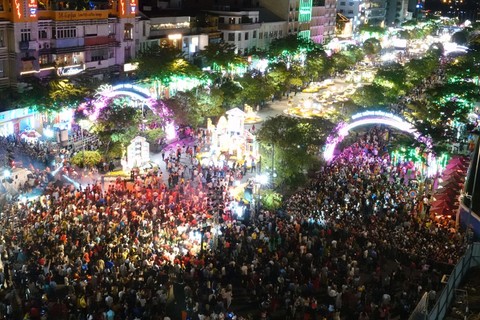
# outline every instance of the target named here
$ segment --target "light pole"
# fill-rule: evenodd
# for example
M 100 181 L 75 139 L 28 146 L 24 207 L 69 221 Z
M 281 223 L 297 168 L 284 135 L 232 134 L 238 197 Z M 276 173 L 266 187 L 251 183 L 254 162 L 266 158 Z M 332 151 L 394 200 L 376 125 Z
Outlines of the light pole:
M 480 162 L 480 145 L 477 137 L 476 145 L 474 154 L 476 157 L 475 166 L 475 170 L 473 182 L 472 191 L 470 195 L 467 194 L 465 197 L 470 200 L 469 201 L 469 212 L 466 223 L 466 232 L 465 236 L 467 237 L 466 239 L 468 242 L 468 234 L 470 222 L 471 217 L 473 209 L 473 197 L 475 197 L 476 187 L 477 182 L 478 170 Z
M 275 180 L 274 182 L 275 174 L 275 145 L 276 144 L 272 143 L 272 158 L 271 175 L 271 179 L 272 189 L 276 188 L 275 187 Z

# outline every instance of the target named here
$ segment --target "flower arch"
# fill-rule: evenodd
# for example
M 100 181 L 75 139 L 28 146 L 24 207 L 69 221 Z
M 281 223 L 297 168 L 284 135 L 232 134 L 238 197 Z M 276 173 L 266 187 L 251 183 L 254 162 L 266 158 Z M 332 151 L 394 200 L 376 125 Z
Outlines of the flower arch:
M 88 117 L 91 122 L 95 121 L 98 117 L 100 110 L 106 107 L 109 100 L 116 97 L 127 96 L 132 98 L 132 103 L 134 107 L 148 107 L 155 114 L 165 120 L 163 126 L 167 140 L 173 140 L 176 136 L 175 124 L 171 118 L 171 111 L 164 105 L 151 95 L 149 91 L 135 84 L 119 84 L 114 86 L 110 85 L 102 85 L 97 90 L 92 101 L 82 103 L 79 107 L 80 110 L 84 110 L 84 114 Z
M 429 150 L 432 146 L 432 142 L 430 138 L 421 135 L 412 124 L 406 121 L 398 116 L 388 112 L 371 110 L 352 115 L 352 121 L 348 123 L 342 122 L 338 124 L 327 139 L 327 140 L 323 154 L 325 161 L 330 162 L 334 157 L 334 152 L 337 145 L 339 143 L 347 136 L 350 130 L 360 126 L 372 124 L 384 124 L 410 134 L 413 135 L 416 140 L 425 144 Z

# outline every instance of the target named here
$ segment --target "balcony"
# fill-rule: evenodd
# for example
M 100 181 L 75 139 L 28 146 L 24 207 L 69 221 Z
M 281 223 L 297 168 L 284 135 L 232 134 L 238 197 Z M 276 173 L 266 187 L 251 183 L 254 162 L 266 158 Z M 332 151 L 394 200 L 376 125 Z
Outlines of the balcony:
M 251 23 L 247 24 L 219 24 L 218 27 L 219 30 L 238 31 L 242 31 L 259 29 L 261 25 L 259 24 L 261 23 Z
M 19 47 L 20 51 L 37 50 L 38 50 L 38 43 L 35 41 L 20 41 L 19 43 Z
M 115 39 L 114 37 L 106 36 L 98 36 L 94 37 L 86 37 L 84 40 L 84 44 L 87 50 L 88 49 L 95 49 L 111 47 L 118 47 L 120 46 L 120 42 Z

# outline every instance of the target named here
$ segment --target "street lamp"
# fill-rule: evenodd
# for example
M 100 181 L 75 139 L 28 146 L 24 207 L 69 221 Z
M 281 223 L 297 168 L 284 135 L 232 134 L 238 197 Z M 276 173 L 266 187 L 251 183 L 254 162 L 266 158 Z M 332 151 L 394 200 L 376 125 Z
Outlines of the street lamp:
M 271 144 L 272 148 L 272 158 L 271 173 L 270 171 L 271 179 L 272 189 L 276 188 L 275 187 L 274 179 L 275 177 L 275 144 L 273 143 Z
M 472 214 L 473 208 L 473 197 L 475 197 L 476 193 L 476 186 L 477 182 L 478 172 L 480 161 L 480 144 L 477 137 L 475 156 L 476 154 L 475 170 L 472 189 L 471 193 L 469 196 L 468 194 L 464 196 L 465 198 L 469 199 L 469 212 L 466 223 L 466 238 L 468 235 L 468 231 Z

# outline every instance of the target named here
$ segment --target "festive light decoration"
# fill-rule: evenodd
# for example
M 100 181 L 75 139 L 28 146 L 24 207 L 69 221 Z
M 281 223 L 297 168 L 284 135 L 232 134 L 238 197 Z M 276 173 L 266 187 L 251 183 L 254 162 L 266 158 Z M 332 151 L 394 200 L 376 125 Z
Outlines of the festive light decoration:
M 347 136 L 349 131 L 360 126 L 372 124 L 382 124 L 390 126 L 413 135 L 418 141 L 424 143 L 430 149 L 432 145 L 431 139 L 420 135 L 420 133 L 409 123 L 397 116 L 387 112 L 379 111 L 366 111 L 352 116 L 353 123 L 343 123 L 339 124 L 327 139 L 327 141 L 324 152 L 324 157 L 326 161 L 331 161 L 333 158 L 335 149 L 337 144 L 343 141 L 344 137 Z
M 163 129 L 165 130 L 167 140 L 173 140 L 176 136 L 175 123 L 170 119 L 171 111 L 164 106 L 159 104 L 157 100 L 153 98 L 148 90 L 136 85 L 130 84 L 120 84 L 115 86 L 107 85 L 103 85 L 98 88 L 94 96 L 95 100 L 83 103 L 79 106 L 79 110 L 88 117 L 91 122 L 95 122 L 98 118 L 102 109 L 108 106 L 112 98 L 124 96 L 128 96 L 136 101 L 141 101 L 140 105 L 134 102 L 134 106 L 147 106 L 156 115 L 164 119 Z

